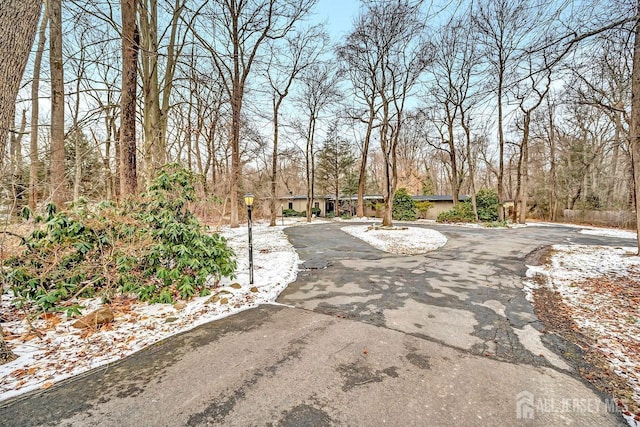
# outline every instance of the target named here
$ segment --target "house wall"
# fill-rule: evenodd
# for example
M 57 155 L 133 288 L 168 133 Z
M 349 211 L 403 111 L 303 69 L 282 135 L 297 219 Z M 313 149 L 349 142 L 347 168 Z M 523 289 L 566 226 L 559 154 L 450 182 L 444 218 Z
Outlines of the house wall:
M 453 206 L 452 201 L 436 201 L 432 202 L 433 207 L 428 210 L 426 214 L 425 219 L 430 219 L 435 220 L 440 213 L 450 210 Z M 365 210 L 364 215 L 370 217 L 376 217 L 379 215 L 374 208 L 370 203 L 365 203 Z
M 433 203 L 433 207 L 428 210 L 426 214 L 425 219 L 430 219 L 435 220 L 440 213 L 447 211 L 453 208 L 453 201 L 436 201 L 430 203 Z
M 293 209 L 299 212 L 303 212 L 306 211 L 306 199 L 293 199 L 295 200 L 288 199 L 284 199 L 280 201 L 283 205 L 284 209 L 288 209 L 291 203 Z M 315 199 L 313 204 L 312 202 L 312 207 L 314 207 L 317 202 L 319 205 L 320 211 L 320 216 L 326 216 L 326 207 L 324 199 Z
M 431 219 L 435 220 L 440 213 L 450 210 L 453 206 L 452 201 L 437 201 L 431 202 L 433 206 L 427 213 L 425 217 L 427 219 Z M 284 209 L 288 209 L 290 204 L 295 211 L 302 212 L 306 211 L 306 199 L 279 199 Z M 375 202 L 366 201 L 364 213 L 366 217 L 378 217 L 377 213 L 374 208 Z M 317 202 L 321 211 L 320 216 L 326 216 L 327 212 L 327 201 L 324 199 L 315 199 L 313 205 L 314 207 Z M 355 207 L 355 202 L 353 202 Z

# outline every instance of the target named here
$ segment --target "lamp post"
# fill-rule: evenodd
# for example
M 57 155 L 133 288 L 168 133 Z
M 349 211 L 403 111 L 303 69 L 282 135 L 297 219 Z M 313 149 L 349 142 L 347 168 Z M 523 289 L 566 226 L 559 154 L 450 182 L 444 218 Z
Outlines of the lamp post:
M 244 200 L 247 207 L 248 213 L 248 230 L 249 252 L 249 276 L 250 284 L 253 284 L 253 261 L 252 238 L 252 208 L 254 201 L 254 197 L 252 193 L 248 193 L 244 195 Z

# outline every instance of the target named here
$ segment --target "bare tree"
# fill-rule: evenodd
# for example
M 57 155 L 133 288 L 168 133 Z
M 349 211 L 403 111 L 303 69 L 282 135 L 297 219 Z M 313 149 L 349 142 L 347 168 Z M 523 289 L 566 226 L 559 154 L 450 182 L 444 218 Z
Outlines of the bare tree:
M 231 107 L 231 130 L 229 140 L 232 154 L 231 165 L 230 191 L 229 191 L 231 215 L 230 221 L 232 227 L 238 227 L 238 189 L 241 181 L 240 138 L 243 102 L 248 83 L 247 80 L 263 46 L 267 41 L 284 38 L 299 20 L 309 12 L 316 0 L 270 0 L 266 1 L 252 0 L 217 0 L 211 3 L 211 9 L 207 11 L 213 31 L 210 39 L 204 36 L 205 30 L 193 33 L 213 57 L 216 69 L 222 80 L 224 89 L 230 101 Z
M 5 0 L 0 6 L 0 48 L 5 55 L 0 63 L 0 167 L 3 163 L 6 153 L 7 136 L 14 121 L 15 107 L 15 101 L 19 88 L 20 82 L 28 60 L 30 50 L 35 37 L 42 4 L 41 0 Z M 16 357 L 5 343 L 2 330 L 0 327 L 0 365 L 12 360 Z
M 528 85 L 520 93 L 516 94 L 519 104 L 518 106 L 523 115 L 522 124 L 522 136 L 519 148 L 520 149 L 518 161 L 516 201 L 519 205 L 519 210 L 514 208 L 514 222 L 517 216 L 518 223 L 522 224 L 526 223 L 527 207 L 528 175 L 529 157 L 529 143 L 531 128 L 531 123 L 532 115 L 540 106 L 550 89 L 551 83 L 551 70 L 546 62 L 546 55 L 544 59 L 545 64 L 541 68 L 543 72 L 533 73 L 533 63 L 531 58 L 529 58 L 528 77 L 527 81 Z
M 477 53 L 475 49 L 476 40 L 473 33 L 464 25 L 465 17 L 454 19 L 443 28 L 435 38 L 434 42 L 433 81 L 430 92 L 436 101 L 435 110 L 439 110 L 440 114 L 436 113 L 439 145 L 434 144 L 435 148 L 443 151 L 448 156 L 450 186 L 454 205 L 458 202 L 460 191 L 464 178 L 462 158 L 465 154 L 470 167 L 472 162 L 470 144 L 471 140 L 469 122 L 469 112 L 471 100 L 471 95 L 470 91 L 473 75 L 478 64 Z M 466 142 L 466 151 L 458 149 L 464 146 L 457 141 L 457 131 L 461 125 L 463 129 Z M 473 174 L 470 178 L 473 187 Z M 474 202 L 475 206 L 475 194 L 473 194 Z
M 632 157 L 633 173 L 635 188 L 634 195 L 636 210 L 637 240 L 638 240 L 638 255 L 640 255 L 640 159 L 640 22 L 637 18 L 640 14 L 640 0 L 637 1 L 636 8 L 636 19 L 633 32 L 634 36 L 634 40 L 632 78 L 632 93 L 630 137 Z
M 617 28 L 595 37 L 593 41 L 587 44 L 592 55 L 591 60 L 586 63 L 580 55 L 570 65 L 570 79 L 575 82 L 567 89 L 569 101 L 592 107 L 595 113 L 607 118 L 615 127 L 610 149 L 611 157 L 603 167 L 607 170 L 602 172 L 603 201 L 608 208 L 629 206 L 629 197 L 625 187 L 633 186 L 633 177 L 625 174 L 629 169 L 627 166 L 630 162 L 628 146 L 629 136 L 633 39 L 630 40 L 630 32 L 625 28 Z
M 311 212 L 312 204 L 315 194 L 315 138 L 319 119 L 322 112 L 338 100 L 340 94 L 337 87 L 339 79 L 335 64 L 329 63 L 319 63 L 311 66 L 304 71 L 300 78 L 301 88 L 296 100 L 305 115 L 306 124 L 301 125 L 303 137 L 305 142 L 305 166 L 307 189 L 307 197 L 306 212 L 307 222 L 311 221 L 312 216 Z
M 356 28 L 337 49 L 338 58 L 342 61 L 342 68 L 349 77 L 356 105 L 351 107 L 348 114 L 352 119 L 365 124 L 366 127 L 360 150 L 360 158 L 356 215 L 364 218 L 364 199 L 369 151 L 374 129 L 376 128 L 375 120 L 380 108 L 379 95 L 376 89 L 376 73 L 379 67 L 379 59 L 373 50 L 369 50 L 370 39 L 363 37 L 363 33 Z M 365 26 L 364 20 L 362 16 L 356 25 Z M 365 106 L 364 111 L 361 106 Z
M 475 184 L 476 174 L 476 150 L 472 149 L 471 120 L 471 112 L 478 102 L 477 84 L 474 79 L 480 60 L 476 46 L 477 44 L 477 33 L 464 30 L 463 23 L 466 17 L 462 17 L 462 19 L 454 22 L 456 28 L 462 41 L 459 50 L 457 54 L 458 60 L 456 68 L 458 75 L 458 90 L 456 98 L 458 108 L 460 112 L 460 124 L 464 130 L 466 155 L 469 173 L 469 184 L 471 195 L 472 207 L 475 221 L 479 221 L 476 197 L 476 188 Z
M 173 0 L 173 3 L 167 2 L 169 9 L 164 12 L 169 17 L 167 26 L 163 29 L 159 21 L 158 8 L 158 0 L 144 0 L 139 2 L 140 27 L 140 45 L 141 67 L 140 71 L 144 104 L 143 113 L 144 151 L 144 159 L 146 166 L 145 174 L 148 183 L 153 177 L 156 169 L 166 163 L 167 157 L 166 136 L 171 97 L 174 87 L 174 79 L 178 60 L 184 48 L 186 31 L 181 31 L 181 26 L 187 6 L 187 0 Z M 163 37 L 167 32 L 166 47 L 162 45 Z
M 377 114 L 379 140 L 383 157 L 383 194 L 385 205 L 382 221 L 382 226 L 392 226 L 392 217 L 393 199 L 397 183 L 397 148 L 402 129 L 406 101 L 415 83 L 426 67 L 426 54 L 428 45 L 422 40 L 425 28 L 425 18 L 421 12 L 421 2 L 399 1 L 391 5 L 381 1 L 366 2 L 363 11 L 357 20 L 355 28 L 348 37 L 352 51 L 359 53 L 351 58 L 359 63 L 362 69 L 369 69 L 368 77 L 379 99 L 379 108 Z
M 137 9 L 137 0 L 121 0 L 122 28 L 122 83 L 121 106 L 120 153 L 120 181 L 121 197 L 136 194 L 137 190 L 136 155 L 136 116 L 137 68 L 139 44 L 139 37 L 136 23 Z
M 481 41 L 484 52 L 484 58 L 489 62 L 489 73 L 493 81 L 492 85 L 496 95 L 497 107 L 497 124 L 499 152 L 498 163 L 498 181 L 497 185 L 499 204 L 499 219 L 504 220 L 504 211 L 502 207 L 505 198 L 504 183 L 504 151 L 505 147 L 504 124 L 504 115 L 505 89 L 511 85 L 512 68 L 519 54 L 529 47 L 533 35 L 542 24 L 541 19 L 548 5 L 544 5 L 544 0 L 498 0 L 489 2 L 478 1 L 473 21 L 481 35 Z
M 45 7 L 38 33 L 38 40 L 34 62 L 33 73 L 33 79 L 31 85 L 31 100 L 32 104 L 31 111 L 30 144 L 29 157 L 30 161 L 29 172 L 29 190 L 28 194 L 29 202 L 29 206 L 34 212 L 37 206 L 38 192 L 37 186 L 39 169 L 38 164 L 38 153 L 39 109 L 39 94 L 40 78 L 42 59 L 46 41 L 46 30 L 49 21 L 48 2 L 45 0 Z
M 7 136 L 14 122 L 15 102 L 21 81 L 35 37 L 42 4 L 42 0 L 4 0 L 0 5 L 0 49 L 5 53 L 0 64 L 0 166 L 4 163 L 6 153 Z
M 267 70 L 267 76 L 271 87 L 272 97 L 273 145 L 273 152 L 271 162 L 271 171 L 270 226 L 275 226 L 277 214 L 276 208 L 277 196 L 276 191 L 278 164 L 278 151 L 280 123 L 279 118 L 280 109 L 285 98 L 289 95 L 290 89 L 295 79 L 306 69 L 317 61 L 319 54 L 323 51 L 329 37 L 318 27 L 312 27 L 306 30 L 292 33 L 284 39 L 284 46 L 277 46 L 271 43 L 271 61 Z
M 62 45 L 62 0 L 49 0 L 50 24 L 50 49 L 49 53 L 51 82 L 51 113 L 50 150 L 51 154 L 50 175 L 51 197 L 52 202 L 60 209 L 68 199 L 67 183 L 65 171 L 65 161 L 66 155 L 65 148 L 64 75 Z

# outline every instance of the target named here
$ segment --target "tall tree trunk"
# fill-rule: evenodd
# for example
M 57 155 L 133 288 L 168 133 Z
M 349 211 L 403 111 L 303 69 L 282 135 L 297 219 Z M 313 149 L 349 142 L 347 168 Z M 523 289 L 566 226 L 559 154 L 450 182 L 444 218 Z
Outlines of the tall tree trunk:
M 499 165 L 497 189 L 498 197 L 498 217 L 499 221 L 503 221 L 505 218 L 503 205 L 504 203 L 504 142 L 503 119 L 503 98 L 504 71 L 501 65 L 498 77 L 497 97 L 498 109 L 498 128 L 499 150 Z
M 232 23 L 231 28 L 233 51 L 233 67 L 231 79 L 231 111 L 232 115 L 230 147 L 231 145 L 231 158 L 230 197 L 230 226 L 233 228 L 239 226 L 238 211 L 238 189 L 241 177 L 240 164 L 240 137 L 241 113 L 243 98 L 243 81 L 241 77 L 243 73 L 241 66 L 241 54 L 240 27 L 239 17 L 236 2 L 229 2 Z
M 467 157 L 469 164 L 470 187 L 471 193 L 472 206 L 474 217 L 475 222 L 479 221 L 477 206 L 475 183 L 475 163 L 472 157 L 471 144 L 471 135 L 469 123 L 465 116 L 465 112 L 464 108 L 461 108 L 461 124 L 463 128 L 465 133 L 466 143 L 466 149 Z
M 191 118 L 193 110 L 193 104 L 192 93 L 190 90 L 190 101 L 188 105 L 188 109 L 186 119 L 187 120 L 185 132 L 185 142 L 187 153 L 187 165 L 189 170 L 193 170 L 193 145 L 192 141 L 193 131 L 193 127 L 191 124 Z
M 520 169 L 520 195 L 519 224 L 525 224 L 526 221 L 527 207 L 528 161 L 529 161 L 528 154 L 528 143 L 529 137 L 531 116 L 530 113 L 526 113 L 524 123 L 522 145 L 521 149 L 522 151 L 522 163 Z
M 383 192 L 384 202 L 384 208 L 382 220 L 382 226 L 389 227 L 393 226 L 393 200 L 395 189 L 395 177 L 392 164 L 393 160 L 392 136 L 388 120 L 389 116 L 389 101 L 383 100 L 383 121 L 380 128 L 380 141 L 383 157 L 384 166 L 383 168 L 384 172 L 383 176 L 384 182 Z
M 375 116 L 373 105 L 370 105 L 369 115 L 366 132 L 361 155 L 361 160 L 359 170 L 358 186 L 357 215 L 359 217 L 364 217 L 364 198 L 366 179 L 366 171 L 368 156 L 369 146 L 373 129 L 373 123 Z
M 452 200 L 454 207 L 459 201 L 460 184 L 458 176 L 456 148 L 454 141 L 454 123 L 453 123 L 455 112 L 452 116 L 449 106 L 447 106 L 447 125 L 449 153 L 451 168 L 451 178 L 450 180 L 451 184 Z
M 65 156 L 64 103 L 64 81 L 62 47 L 62 0 L 50 0 L 49 6 L 50 12 L 50 64 L 51 86 L 51 119 L 50 144 L 51 158 L 50 173 L 52 202 L 60 209 L 68 199 L 67 185 L 65 173 Z
M 607 193 L 607 207 L 611 208 L 611 205 L 617 201 L 618 197 L 617 198 L 618 191 L 617 186 L 619 181 L 617 178 L 618 171 L 619 153 L 621 134 L 623 131 L 619 112 L 615 112 L 615 121 L 614 144 L 611 162 L 611 175 L 609 178 L 609 187 Z
M 167 132 L 169 111 L 174 82 L 174 76 L 179 56 L 185 43 L 178 45 L 177 41 L 179 28 L 182 24 L 182 20 L 181 16 L 186 7 L 187 0 L 175 0 L 172 17 L 169 41 L 167 46 L 165 70 L 164 76 L 162 80 L 160 105 L 158 118 L 159 128 L 158 142 L 156 152 L 156 160 L 158 164 L 163 165 L 168 161 L 167 156 L 167 145 L 166 138 Z
M 122 75 L 121 114 L 120 145 L 120 181 L 121 197 L 137 193 L 136 149 L 136 113 L 137 69 L 139 42 L 139 37 L 136 24 L 137 0 L 121 0 L 122 18 L 122 64 L 123 68 Z
M 46 29 L 49 21 L 48 2 L 45 0 L 45 7 L 38 34 L 38 42 L 34 61 L 33 78 L 31 88 L 31 96 L 32 106 L 31 111 L 30 142 L 29 159 L 30 157 L 29 182 L 29 206 L 32 211 L 36 211 L 38 196 L 38 175 L 39 171 L 38 146 L 39 104 L 39 93 L 40 79 L 42 60 L 46 39 Z
M 105 155 L 103 161 L 103 166 L 107 182 L 105 186 L 106 198 L 108 200 L 115 198 L 114 190 L 113 175 L 111 168 L 111 155 L 112 137 L 115 133 L 115 127 L 114 120 L 111 116 L 108 108 L 105 115 L 105 127 L 106 131 L 105 148 Z
M 9 130 L 14 123 L 15 103 L 20 84 L 36 34 L 42 4 L 42 0 L 2 0 L 0 11 L 0 50 L 4 54 L 0 63 L 0 167 L 4 163 Z
M 306 157 L 306 167 L 307 191 L 306 218 L 307 222 L 311 222 L 311 208 L 314 197 L 315 164 L 314 163 L 314 142 L 316 122 L 314 114 L 310 113 L 307 136 Z M 334 214 L 337 213 L 337 199 L 334 205 Z
M 74 173 L 73 194 L 73 200 L 75 201 L 79 199 L 80 195 L 82 175 L 82 159 L 83 157 L 81 141 L 82 143 L 82 133 L 79 128 L 79 116 L 81 97 L 81 83 L 84 77 L 85 68 L 85 53 L 84 46 L 81 44 L 80 49 L 79 70 L 78 70 L 75 88 L 75 103 L 73 117 L 73 130 L 70 134 L 73 136 L 75 153 L 74 165 L 75 175 Z
M 157 153 L 159 150 L 160 122 L 160 92 L 158 72 L 158 25 L 157 0 L 146 0 L 140 10 L 140 28 L 142 49 L 141 54 L 141 70 L 143 86 L 143 97 L 144 101 L 143 116 L 144 150 L 145 176 L 148 185 L 155 175 L 155 171 L 159 165 Z
M 10 154 L 10 159 L 12 175 L 12 184 L 13 206 L 10 212 L 17 214 L 23 205 L 23 201 L 25 188 L 24 181 L 22 174 L 22 166 L 23 162 L 22 155 L 22 140 L 26 127 L 26 110 L 23 109 L 20 127 L 11 135 Z
M 549 128 L 550 166 L 550 174 L 551 188 L 549 206 L 550 211 L 549 216 L 549 221 L 556 221 L 556 217 L 558 206 L 557 176 L 556 165 L 556 157 L 555 136 L 554 119 L 553 117 L 554 111 L 550 103 L 548 103 L 548 110 L 549 120 L 548 124 Z
M 634 181 L 634 195 L 636 210 L 636 223 L 638 242 L 638 255 L 640 255 L 640 210 L 638 207 L 640 199 L 640 20 L 636 20 L 634 33 L 635 33 L 633 57 L 632 80 L 631 124 L 630 131 L 632 158 L 632 165 Z M 640 13 L 640 0 L 638 0 L 636 7 L 636 13 Z
M 238 88 L 234 93 L 231 105 L 232 109 L 231 142 L 232 155 L 231 162 L 230 192 L 230 227 L 239 227 L 238 208 L 238 193 L 241 176 L 240 172 L 240 155 L 239 151 L 242 99 L 239 93 L 239 82 L 237 82 Z M 234 86 L 237 84 L 234 80 Z
M 212 192 L 215 187 L 217 182 L 217 170 L 216 147 L 216 143 L 215 138 L 216 136 L 217 124 L 219 116 L 217 112 L 216 112 L 213 120 L 210 126 L 207 138 L 207 144 L 209 153 L 211 173 L 211 186 Z
M 280 103 L 274 97 L 272 106 L 273 108 L 273 127 L 274 125 L 273 134 L 273 150 L 272 157 L 271 182 L 270 214 L 270 226 L 275 226 L 277 214 L 276 209 L 277 193 L 276 195 L 277 185 L 277 164 L 278 154 L 279 122 L 278 111 Z

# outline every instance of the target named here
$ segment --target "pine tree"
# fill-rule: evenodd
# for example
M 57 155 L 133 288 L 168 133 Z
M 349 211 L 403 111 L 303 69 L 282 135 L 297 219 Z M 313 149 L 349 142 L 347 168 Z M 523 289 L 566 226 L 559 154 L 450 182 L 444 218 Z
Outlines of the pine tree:
M 328 132 L 327 138 L 324 142 L 323 147 L 318 154 L 317 177 L 320 188 L 326 192 L 334 195 L 336 202 L 336 209 L 339 199 L 340 191 L 346 183 L 347 179 L 353 174 L 353 168 L 355 164 L 355 156 L 352 151 L 350 142 L 341 136 L 337 125 L 334 121 Z

